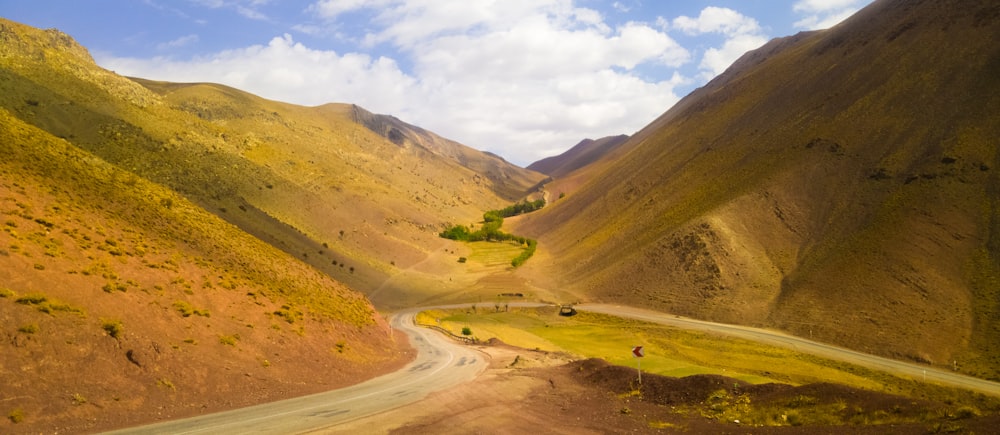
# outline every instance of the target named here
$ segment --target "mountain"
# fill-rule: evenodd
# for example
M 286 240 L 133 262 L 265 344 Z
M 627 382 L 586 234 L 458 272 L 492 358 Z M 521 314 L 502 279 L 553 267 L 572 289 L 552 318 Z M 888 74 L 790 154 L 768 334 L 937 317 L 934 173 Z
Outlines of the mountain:
M 8 41 L 11 59 L 20 58 L 22 70 L 7 82 L 13 114 L 38 127 L 135 174 L 171 188 L 229 222 L 295 256 L 352 287 L 368 293 L 378 290 L 390 304 L 396 291 L 384 292 L 386 282 L 436 252 L 441 245 L 437 232 L 452 222 L 476 222 L 484 211 L 507 205 L 529 191 L 545 177 L 383 115 L 374 115 L 354 105 L 340 104 L 306 107 L 271 101 L 222 85 L 203 83 L 178 84 L 124 78 L 96 67 L 85 50 L 64 36 L 59 49 Z M 425 285 L 436 288 L 436 278 Z
M 178 84 L 123 77 L 96 66 L 86 49 L 58 30 L 39 30 L 0 18 L 0 221 L 0 337 L 0 385 L 4 385 L 1 431 L 88 432 L 164 418 L 190 415 L 336 388 L 398 367 L 408 359 L 409 345 L 392 339 L 382 316 L 362 293 L 378 291 L 387 305 L 408 303 L 398 292 L 424 290 L 423 299 L 449 287 L 430 271 L 456 262 L 436 233 L 451 222 L 476 221 L 484 210 L 502 207 L 533 188 L 545 177 L 395 120 L 387 135 L 374 130 L 370 119 L 391 119 L 345 103 L 306 107 L 267 100 L 226 86 L 203 83 Z
M 595 140 L 585 139 L 559 155 L 546 158 L 530 164 L 527 168 L 556 178 L 561 178 L 577 169 L 590 165 L 615 149 L 630 138 L 626 135 L 611 136 Z
M 583 299 L 613 301 L 717 321 L 772 327 L 860 350 L 952 368 L 981 377 L 1000 379 L 1000 263 L 1000 117 L 1000 5 L 977 1 L 879 0 L 833 28 L 777 39 L 745 55 L 721 75 L 689 95 L 619 147 L 628 150 L 612 162 L 603 161 L 586 183 L 550 207 L 510 223 L 512 231 L 539 239 L 539 250 L 549 254 L 526 267 Z
M 408 124 L 392 116 L 373 114 L 357 106 L 353 106 L 352 119 L 401 147 L 411 147 L 425 152 L 424 156 L 431 155 L 447 157 L 475 173 L 483 176 L 491 182 L 495 193 L 502 198 L 511 202 L 519 200 L 539 184 L 540 178 L 537 174 L 512 165 L 497 155 L 476 150 L 451 140 L 446 139 L 419 127 Z

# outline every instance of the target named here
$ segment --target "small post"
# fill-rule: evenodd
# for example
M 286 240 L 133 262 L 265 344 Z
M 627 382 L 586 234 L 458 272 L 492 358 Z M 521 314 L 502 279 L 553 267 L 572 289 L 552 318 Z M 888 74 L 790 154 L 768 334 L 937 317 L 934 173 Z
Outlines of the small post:
M 634 346 L 632 350 L 633 357 L 636 358 L 637 364 L 638 378 L 638 382 L 641 387 L 641 358 L 644 357 L 644 353 L 643 346 Z

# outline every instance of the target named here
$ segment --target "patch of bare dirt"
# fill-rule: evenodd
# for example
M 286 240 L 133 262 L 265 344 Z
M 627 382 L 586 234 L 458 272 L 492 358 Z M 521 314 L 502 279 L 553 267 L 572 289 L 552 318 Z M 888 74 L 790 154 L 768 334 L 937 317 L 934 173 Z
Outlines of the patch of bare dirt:
M 943 432 L 990 433 L 1000 421 L 1000 417 L 969 409 L 953 409 L 947 404 L 850 388 L 833 384 L 788 385 L 784 384 L 751 384 L 725 376 L 705 375 L 675 378 L 644 373 L 640 388 L 635 368 L 613 366 L 600 359 L 572 361 L 566 356 L 515 348 L 495 341 L 478 347 L 492 359 L 489 369 L 475 382 L 431 395 L 418 403 L 317 432 L 327 434 L 368 433 L 415 434 L 435 433 L 548 434 L 658 433 L 867 434 L 919 434 Z M 727 417 L 727 412 L 742 412 L 746 415 L 765 415 L 770 411 L 776 421 L 766 426 Z M 814 413 L 837 413 L 844 424 L 818 424 L 800 421 Z M 751 405 L 740 410 L 742 402 Z

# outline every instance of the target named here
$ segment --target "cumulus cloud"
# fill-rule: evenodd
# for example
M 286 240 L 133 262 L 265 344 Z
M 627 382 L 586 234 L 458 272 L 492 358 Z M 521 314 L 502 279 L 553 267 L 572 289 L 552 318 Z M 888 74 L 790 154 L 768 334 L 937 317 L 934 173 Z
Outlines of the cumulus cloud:
M 402 72 L 394 60 L 383 57 L 373 58 L 365 54 L 351 53 L 341 55 L 332 51 L 314 50 L 294 41 L 288 34 L 272 39 L 268 44 L 221 52 L 208 56 L 185 60 L 178 60 L 162 57 L 147 59 L 106 57 L 97 59 L 105 67 L 123 74 L 181 82 L 218 82 L 249 91 L 267 98 L 309 105 L 317 105 L 329 102 L 365 103 L 387 112 L 399 111 L 407 107 L 404 103 L 406 96 L 399 90 L 413 87 L 415 80 Z
M 793 6 L 793 11 L 798 14 L 805 16 L 794 23 L 794 27 L 810 30 L 824 29 L 831 27 L 849 17 L 859 10 L 861 6 L 870 2 L 872 0 L 799 0 Z
M 322 0 L 304 9 L 315 20 L 295 27 L 312 35 L 335 34 L 339 18 L 359 11 L 373 17 L 358 49 L 343 53 L 308 47 L 286 33 L 263 44 L 187 59 L 160 58 L 148 59 L 104 57 L 97 60 L 106 67 L 128 75 L 180 82 L 210 81 L 227 84 L 268 98 L 308 105 L 336 102 L 355 103 L 375 112 L 387 113 L 473 147 L 492 151 L 522 166 L 560 152 L 582 139 L 636 132 L 680 99 L 673 89 L 691 80 L 675 72 L 669 79 L 652 79 L 637 72 L 642 68 L 670 69 L 691 61 L 691 54 L 661 29 L 637 22 L 609 25 L 597 10 L 577 7 L 565 0 L 452 1 L 448 0 Z M 392 53 L 376 57 L 363 52 Z M 234 4 L 218 0 L 218 8 Z M 254 2 L 241 2 L 251 8 Z
M 707 7 L 702 10 L 698 17 L 679 16 L 670 23 L 671 28 L 680 30 L 690 35 L 698 35 L 708 33 L 717 33 L 723 35 L 725 39 L 721 46 L 706 49 L 699 66 L 702 71 L 702 79 L 709 79 L 721 73 L 743 54 L 748 51 L 759 47 L 768 41 L 759 23 L 755 19 L 743 15 L 732 9 L 716 7 Z

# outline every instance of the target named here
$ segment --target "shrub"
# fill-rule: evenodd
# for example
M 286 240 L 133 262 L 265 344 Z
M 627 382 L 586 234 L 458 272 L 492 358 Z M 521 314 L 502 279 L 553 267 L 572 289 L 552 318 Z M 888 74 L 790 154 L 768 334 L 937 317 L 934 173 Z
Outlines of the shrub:
M 470 328 L 466 326 L 467 327 L 463 327 L 461 332 L 463 336 L 468 336 L 472 335 L 472 332 Z
M 274 311 L 273 314 L 284 319 L 288 324 L 293 324 L 297 321 L 302 320 L 303 314 L 301 311 L 293 309 L 290 305 L 282 305 L 281 309 Z
M 26 305 L 36 305 L 41 304 L 47 301 L 47 297 L 41 294 L 37 293 L 33 293 L 26 295 L 22 296 L 15 299 L 15 303 Z
M 225 336 L 220 336 L 220 340 L 219 340 L 221 344 L 232 346 L 235 346 L 238 340 L 239 340 L 239 336 L 237 335 L 223 335 Z
M 37 292 L 16 298 L 15 303 L 35 306 L 37 310 L 48 314 L 52 314 L 57 311 L 77 313 L 83 315 L 83 310 L 55 300 L 50 300 L 44 295 Z
M 37 332 L 38 332 L 39 328 L 37 324 L 28 324 L 20 327 L 17 331 L 28 334 L 33 334 Z
M 166 378 L 162 378 L 157 381 L 158 386 L 172 390 L 176 390 L 176 389 L 175 385 L 168 379 Z
M 185 301 L 175 301 L 172 306 L 184 317 L 189 317 L 192 315 L 196 315 L 204 317 L 210 317 L 210 312 L 206 310 L 195 309 L 191 304 Z
M 112 319 L 105 319 L 101 318 L 102 325 L 102 329 L 108 333 L 112 337 L 116 339 L 120 338 L 120 337 L 123 332 L 123 325 L 120 320 Z
M 8 419 L 13 423 L 21 423 L 24 419 L 24 415 L 23 410 L 19 408 L 14 408 L 8 415 Z

